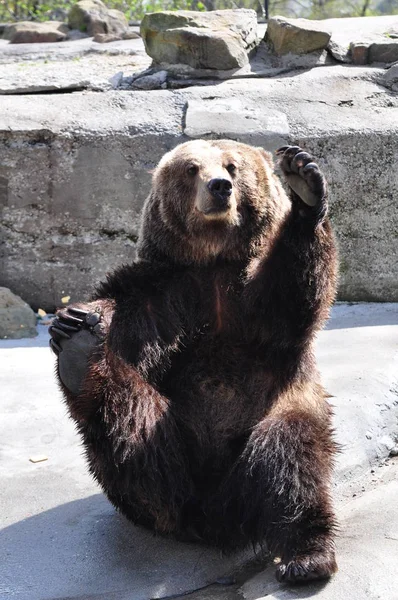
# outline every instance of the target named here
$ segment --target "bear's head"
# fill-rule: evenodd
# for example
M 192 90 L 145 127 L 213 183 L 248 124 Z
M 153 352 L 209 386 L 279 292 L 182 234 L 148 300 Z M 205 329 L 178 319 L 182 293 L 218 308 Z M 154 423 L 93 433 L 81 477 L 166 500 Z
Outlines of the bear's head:
M 151 192 L 144 207 L 139 244 L 139 257 L 150 260 L 155 258 L 185 264 L 198 263 L 203 265 L 220 256 L 228 260 L 240 260 L 254 256 L 272 237 L 290 205 L 273 170 L 272 156 L 263 149 L 228 140 L 196 140 L 179 145 L 163 157 L 154 173 Z

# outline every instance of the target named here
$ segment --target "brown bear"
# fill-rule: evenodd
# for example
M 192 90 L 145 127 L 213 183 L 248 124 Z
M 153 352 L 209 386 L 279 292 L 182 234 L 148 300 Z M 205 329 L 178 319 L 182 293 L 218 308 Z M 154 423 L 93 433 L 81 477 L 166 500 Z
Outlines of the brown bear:
M 90 469 L 112 503 L 133 522 L 180 539 L 198 540 L 229 551 L 262 543 L 278 558 L 277 577 L 279 581 L 295 582 L 328 577 L 336 571 L 334 547 L 335 519 L 330 497 L 330 480 L 335 447 L 332 434 L 330 409 L 315 366 L 313 340 L 325 320 L 336 291 L 336 250 L 327 212 L 327 187 L 322 173 L 307 153 L 292 145 L 277 151 L 288 188 L 288 195 L 274 171 L 271 155 L 262 149 L 227 140 L 185 142 L 164 156 L 154 172 L 151 192 L 144 207 L 136 262 L 115 270 L 98 288 L 92 302 L 61 310 L 51 330 L 53 348 L 59 356 L 58 373 L 68 406 L 82 436 Z

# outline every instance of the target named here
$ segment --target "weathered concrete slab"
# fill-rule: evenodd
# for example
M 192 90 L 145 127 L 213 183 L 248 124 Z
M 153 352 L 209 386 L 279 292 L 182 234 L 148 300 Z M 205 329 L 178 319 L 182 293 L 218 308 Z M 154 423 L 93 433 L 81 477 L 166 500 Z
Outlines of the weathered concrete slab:
M 335 481 L 341 492 L 354 481 L 361 477 L 368 466 L 388 455 L 398 436 L 398 304 L 356 304 L 352 305 L 338 304 L 333 309 L 333 317 L 328 323 L 325 331 L 320 335 L 317 348 L 317 356 L 326 389 L 331 396 L 329 401 L 334 407 L 336 418 L 336 439 L 343 449 L 337 459 L 335 474 Z
M 50 309 L 59 303 L 64 291 L 72 295 L 72 301 L 82 298 L 104 272 L 133 256 L 138 227 L 139 212 L 150 186 L 150 171 L 165 152 L 192 135 L 223 136 L 274 150 L 285 143 L 299 143 L 315 154 L 330 181 L 331 215 L 339 242 L 341 259 L 340 298 L 350 300 L 398 301 L 396 237 L 398 214 L 395 200 L 398 196 L 397 160 L 398 118 L 398 96 L 378 83 L 384 76 L 384 69 L 343 66 L 326 67 L 269 79 L 227 81 L 213 85 L 176 90 L 65 94 L 3 97 L 0 115 L 0 195 L 4 241 L 0 284 L 13 289 L 35 307 Z
M 70 41 L 66 41 L 61 43 L 40 43 L 30 44 L 10 45 L 7 40 L 0 39 L 0 64 L 9 63 L 17 63 L 21 61 L 32 61 L 43 60 L 52 61 L 73 60 L 89 54 L 132 55 L 144 52 L 142 39 L 134 39 L 117 41 L 106 44 L 99 44 L 94 42 L 92 37 L 83 39 Z
M 17 64 L 13 63 L 3 64 L 0 73 L 0 95 L 11 94 L 15 95 L 30 94 L 38 94 L 44 92 L 64 92 L 89 89 L 89 90 L 104 91 L 110 90 L 117 86 L 113 80 L 116 73 L 124 72 L 130 76 L 145 69 L 151 61 L 146 57 L 139 54 L 133 56 L 125 55 L 100 55 L 96 53 L 91 53 L 85 56 L 77 57 L 73 60 L 59 61 L 23 61 Z
M 213 582 L 219 577 L 235 572 L 243 560 L 242 555 L 223 558 L 209 549 L 153 537 L 148 531 L 134 527 L 114 511 L 87 473 L 79 440 L 63 406 L 53 375 L 54 359 L 47 346 L 48 338 L 45 327 L 40 325 L 40 336 L 34 340 L 0 341 L 0 384 L 2 391 L 0 427 L 0 465 L 2 546 L 7 550 L 0 564 L 0 598 L 20 600 L 53 600 L 57 598 L 83 600 L 147 600 L 186 592 Z M 339 438 L 345 445 L 336 478 L 337 494 L 343 503 L 358 489 L 362 490 L 362 479 L 372 466 L 381 474 L 377 466 L 388 454 L 388 447 L 379 445 L 379 435 L 383 430 L 398 434 L 396 392 L 398 358 L 396 344 L 398 329 L 398 305 L 378 305 L 335 306 L 331 322 L 319 338 L 318 356 L 323 377 L 336 407 L 335 422 Z M 377 489 L 367 499 L 339 510 L 344 528 L 339 544 L 341 572 L 333 583 L 322 591 L 321 599 L 396 600 L 396 582 L 396 483 L 377 482 Z M 242 588 L 247 600 L 259 599 L 269 594 L 271 598 L 286 599 L 311 596 L 315 592 L 311 587 L 290 593 L 275 583 L 272 566 Z M 241 598 L 241 593 L 220 595 L 212 587 L 210 596 L 202 590 L 196 598 Z M 374 431 L 370 440 L 363 435 L 365 422 Z M 39 454 L 49 459 L 35 464 L 28 459 Z M 358 469 L 351 470 L 352 456 L 356 460 Z

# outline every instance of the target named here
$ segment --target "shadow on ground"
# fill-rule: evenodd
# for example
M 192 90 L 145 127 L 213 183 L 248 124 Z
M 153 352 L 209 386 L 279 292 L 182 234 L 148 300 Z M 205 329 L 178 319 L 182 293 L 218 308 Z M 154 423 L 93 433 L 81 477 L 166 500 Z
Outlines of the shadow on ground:
M 151 532 L 134 526 L 115 511 L 102 494 L 96 494 L 88 497 L 63 504 L 22 520 L 4 529 L 2 533 L 2 544 L 6 551 L 6 559 L 0 568 L 0 598 L 11 597 L 20 600 L 68 599 L 91 600 L 102 598 L 124 600 L 147 600 L 151 598 L 163 598 L 180 593 L 186 593 L 215 582 L 219 578 L 233 571 L 242 556 L 231 559 L 222 558 L 218 552 L 201 546 L 180 543 L 154 536 Z

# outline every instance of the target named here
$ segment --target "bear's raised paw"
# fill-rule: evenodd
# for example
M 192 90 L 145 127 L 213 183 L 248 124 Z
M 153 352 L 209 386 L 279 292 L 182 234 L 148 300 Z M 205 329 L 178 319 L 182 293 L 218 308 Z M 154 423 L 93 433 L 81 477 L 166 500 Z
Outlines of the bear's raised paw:
M 280 157 L 280 166 L 289 186 L 293 192 L 293 200 L 295 195 L 299 197 L 305 205 L 314 209 L 314 212 L 318 218 L 323 218 L 327 211 L 327 183 L 318 165 L 313 160 L 312 156 L 297 146 L 285 146 L 277 150 L 276 154 Z

